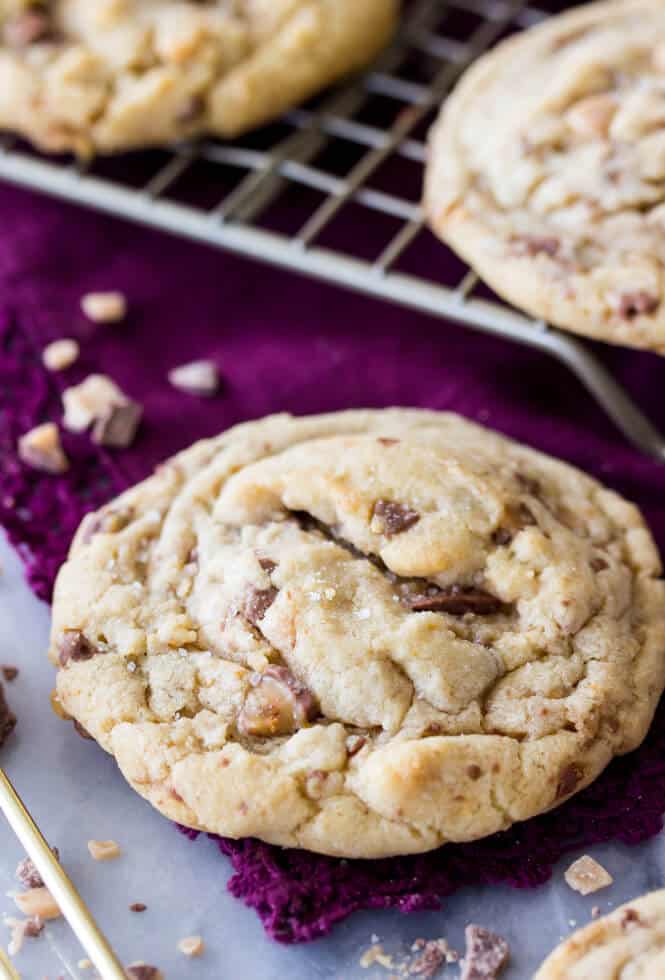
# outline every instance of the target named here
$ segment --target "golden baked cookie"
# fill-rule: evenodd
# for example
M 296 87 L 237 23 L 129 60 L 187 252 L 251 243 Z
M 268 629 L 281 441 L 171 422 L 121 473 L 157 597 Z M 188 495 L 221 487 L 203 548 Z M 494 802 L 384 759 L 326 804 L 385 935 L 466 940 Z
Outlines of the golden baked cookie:
M 665 5 L 659 0 L 614 0 L 579 7 L 505 41 L 470 67 L 445 105 L 432 132 L 424 202 L 433 228 L 500 295 L 529 313 L 559 326 L 609 342 L 665 352 Z
M 453 415 L 396 408 L 300 418 L 281 415 L 242 425 L 186 450 L 82 524 L 56 583 L 50 656 L 58 666 L 57 691 L 62 708 L 115 757 L 128 782 L 162 812 L 181 823 L 232 837 L 248 836 L 340 856 L 371 857 L 426 851 L 446 842 L 478 839 L 555 806 L 592 781 L 613 756 L 635 749 L 646 733 L 665 681 L 665 586 L 655 545 L 637 509 L 579 471 Z
M 387 41 L 396 24 L 399 0 L 111 0 L 0 0 L 0 128 L 17 131 L 48 152 L 73 151 L 83 156 L 167 143 L 206 132 L 230 138 L 277 116 L 340 77 L 367 64 Z

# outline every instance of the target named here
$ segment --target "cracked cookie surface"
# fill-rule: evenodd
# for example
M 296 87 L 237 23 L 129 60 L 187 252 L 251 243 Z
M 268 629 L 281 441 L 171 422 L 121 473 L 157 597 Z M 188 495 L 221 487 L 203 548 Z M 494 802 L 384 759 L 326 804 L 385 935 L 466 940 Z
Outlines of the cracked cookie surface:
M 370 857 L 424 851 L 446 842 L 477 839 L 552 807 L 592 781 L 614 755 L 630 751 L 644 738 L 665 681 L 665 587 L 655 546 L 637 508 L 578 471 L 453 415 L 396 408 L 299 418 L 281 415 L 237 427 L 175 456 L 144 482 L 83 522 L 56 583 L 50 656 L 58 666 L 57 693 L 64 710 L 114 756 L 131 785 L 166 815 L 190 826 L 232 837 L 248 836 L 341 856 Z
M 665 890 L 660 890 L 645 895 L 618 908 L 610 914 L 576 931 L 553 952 L 536 973 L 534 980 L 654 980 L 665 975 Z
M 471 67 L 444 106 L 431 134 L 425 200 L 431 226 L 497 293 L 538 318 L 605 341 L 665 352 L 665 8 L 659 0 L 613 0 L 580 7 L 505 41 Z
M 399 0 L 223 0 L 0 0 L 0 128 L 19 132 L 49 152 L 72 151 L 82 156 L 166 143 L 204 133 L 232 137 L 277 116 L 339 78 L 367 64 L 388 40 L 397 20 Z

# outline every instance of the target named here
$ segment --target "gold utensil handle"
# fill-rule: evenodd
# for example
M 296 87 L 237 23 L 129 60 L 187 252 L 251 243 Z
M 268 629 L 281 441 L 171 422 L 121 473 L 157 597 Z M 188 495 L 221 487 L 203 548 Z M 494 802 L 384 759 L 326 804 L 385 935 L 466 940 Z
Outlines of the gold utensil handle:
M 0 767 L 0 807 L 10 825 L 39 872 L 42 878 L 103 980 L 126 980 L 126 973 L 78 892 L 59 863 L 4 771 Z M 0 958 L 0 966 L 10 980 L 18 976 L 9 963 L 9 969 L 5 959 L 5 964 Z

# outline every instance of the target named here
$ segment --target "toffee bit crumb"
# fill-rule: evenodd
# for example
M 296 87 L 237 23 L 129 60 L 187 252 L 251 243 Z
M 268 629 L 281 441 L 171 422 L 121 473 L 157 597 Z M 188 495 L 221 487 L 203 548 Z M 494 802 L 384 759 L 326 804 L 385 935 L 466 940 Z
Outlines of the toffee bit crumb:
M 424 941 L 418 956 L 414 958 L 408 967 L 408 975 L 420 977 L 424 980 L 431 980 L 438 972 L 444 963 L 448 962 L 448 956 L 450 949 L 445 939 L 437 939 L 439 940 Z
M 613 881 L 612 877 L 603 866 L 588 855 L 583 855 L 571 864 L 564 874 L 565 881 L 572 889 L 583 895 L 587 895 L 609 886 Z
M 18 667 L 13 666 L 5 665 L 0 667 L 0 671 L 5 681 L 10 683 L 16 679 L 19 673 Z
M 440 612 L 452 615 L 463 615 L 467 613 L 472 613 L 478 615 L 489 615 L 500 612 L 505 606 L 500 599 L 481 589 L 456 585 L 445 589 L 432 588 L 425 594 L 408 595 L 405 599 L 406 603 L 411 610 L 417 612 Z
M 106 323 L 117 322 L 125 318 L 127 311 L 127 301 L 125 295 L 118 291 L 109 291 L 107 292 L 92 292 L 84 295 L 81 300 L 81 308 L 86 317 L 90 320 L 97 323 Z
M 15 870 L 15 876 L 25 889 L 39 888 L 44 887 L 44 882 L 40 873 L 31 859 L 26 856 L 17 866 Z M 57 847 L 52 847 L 51 849 L 58 862 L 60 858 L 59 852 Z
M 138 962 L 129 966 L 126 971 L 129 980 L 164 980 L 163 975 L 156 967 L 140 962 Z
M 19 919 L 11 917 L 6 917 L 2 920 L 6 926 L 11 929 L 11 935 L 7 950 L 10 956 L 15 956 L 21 951 L 25 938 L 37 938 L 43 930 L 44 924 L 42 920 L 36 916 L 25 919 Z
M 130 911 L 137 913 L 141 913 L 147 910 L 147 905 L 141 902 L 134 902 L 129 907 Z
M 220 387 L 220 376 L 216 364 L 210 360 L 198 360 L 172 369 L 168 375 L 168 379 L 172 386 L 189 394 L 205 397 L 209 397 L 217 393 Z
M 22 913 L 29 917 L 37 917 L 41 920 L 49 920 L 61 917 L 62 913 L 54 898 L 45 886 L 30 889 L 25 892 L 13 895 L 14 902 Z
M 395 963 L 392 956 L 385 954 L 383 948 L 380 944 L 375 943 L 366 950 L 360 958 L 359 964 L 363 969 L 367 969 L 371 966 L 377 963 L 385 969 L 390 970 L 394 969 Z
M 60 442 L 60 436 L 57 426 L 53 423 L 47 422 L 32 429 L 18 439 L 18 454 L 20 459 L 29 466 L 34 469 L 56 475 L 66 472 L 69 467 L 69 462 Z
M 101 415 L 95 421 L 92 432 L 92 439 L 96 444 L 111 448 L 126 448 L 131 445 L 135 437 L 143 415 L 143 407 L 131 399 L 122 404 L 115 404 L 111 406 Z
M 204 944 L 203 939 L 199 936 L 194 936 L 190 937 L 185 937 L 178 942 L 178 950 L 186 956 L 189 957 L 197 957 L 203 954 L 204 948 Z
M 100 841 L 96 840 L 89 840 L 87 843 L 88 850 L 92 858 L 97 861 L 108 861 L 118 858 L 122 853 L 118 844 L 113 840 Z
M 559 800 L 566 796 L 570 795 L 576 788 L 583 778 L 584 774 L 580 767 L 574 764 L 565 767 L 561 770 L 557 786 L 555 799 Z
M 465 929 L 466 949 L 460 980 L 495 980 L 499 975 L 508 962 L 510 954 L 509 947 L 505 939 L 489 930 L 474 924 L 469 924 Z
M 66 369 L 75 363 L 79 356 L 80 350 L 78 342 L 72 339 L 66 338 L 62 338 L 52 342 L 45 347 L 42 353 L 42 361 L 47 370 L 54 372 L 58 372 Z
M 87 970 L 92 968 L 93 964 L 91 960 L 87 958 L 85 958 L 78 961 L 77 966 L 80 970 Z

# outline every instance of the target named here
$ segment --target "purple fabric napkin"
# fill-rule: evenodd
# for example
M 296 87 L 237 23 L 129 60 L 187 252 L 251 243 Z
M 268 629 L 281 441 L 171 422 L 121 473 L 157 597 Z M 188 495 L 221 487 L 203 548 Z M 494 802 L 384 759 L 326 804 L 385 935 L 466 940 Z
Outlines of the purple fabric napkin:
M 243 260 L 0 185 L 0 521 L 25 559 L 30 584 L 47 601 L 56 571 L 81 516 L 151 470 L 158 461 L 202 436 L 213 434 L 238 421 L 284 410 L 300 414 L 359 406 L 406 405 L 455 410 L 583 467 L 641 505 L 662 548 L 665 544 L 665 468 L 629 448 L 575 380 L 562 367 L 537 352 Z M 658 832 L 665 809 L 665 715 L 662 710 L 643 748 L 611 765 L 594 785 L 557 810 L 476 844 L 448 846 L 423 857 L 373 862 L 342 862 L 247 841 L 219 841 L 234 865 L 230 890 L 257 910 L 268 932 L 278 940 L 295 943 L 320 936 L 353 910 L 366 907 L 429 908 L 463 884 L 506 882 L 522 888 L 544 882 L 557 858 L 572 848 L 615 838 L 632 844 Z M 16 457 L 17 436 L 40 421 L 61 418 L 59 390 L 93 371 L 106 372 L 145 407 L 145 422 L 133 448 L 113 454 L 93 446 L 85 435 L 63 437 L 73 467 L 64 477 L 48 477 L 27 469 Z M 661 426 L 665 426 L 665 408 L 660 387 L 665 375 L 665 362 L 651 355 L 608 349 L 603 356 Z M 172 390 L 165 379 L 168 368 L 199 357 L 214 358 L 225 378 L 222 393 L 213 400 L 200 400 Z M 125 291 L 132 311 L 124 324 L 93 328 L 80 314 L 79 299 L 86 291 L 111 288 Z M 46 342 L 65 335 L 81 340 L 82 358 L 62 376 L 45 374 L 39 355 Z M 439 244 L 424 236 L 408 256 L 411 267 L 448 270 L 451 260 Z M 370 252 L 374 244 L 369 222 L 347 227 Z

